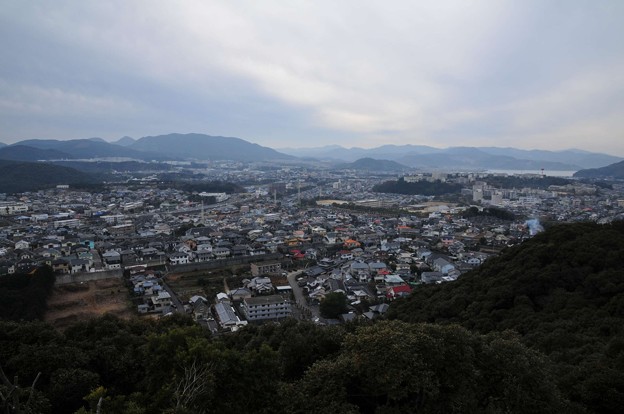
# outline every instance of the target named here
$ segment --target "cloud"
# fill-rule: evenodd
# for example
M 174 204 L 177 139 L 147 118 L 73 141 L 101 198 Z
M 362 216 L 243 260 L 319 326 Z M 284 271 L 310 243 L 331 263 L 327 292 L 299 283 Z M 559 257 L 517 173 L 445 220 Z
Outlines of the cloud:
M 615 114 L 624 111 L 622 69 L 624 30 L 617 20 L 624 8 L 619 2 L 588 3 L 580 0 L 566 3 L 566 7 L 536 1 L 516 2 L 456 1 L 440 2 L 308 1 L 276 2 L 141 1 L 137 2 L 62 2 L 35 4 L 15 1 L 0 10 L 0 41 L 9 63 L 0 68 L 0 117 L 15 138 L 30 138 L 23 123 L 28 114 L 37 126 L 48 124 L 73 137 L 76 116 L 86 117 L 81 132 L 92 122 L 92 135 L 107 133 L 112 138 L 128 134 L 143 135 L 185 130 L 242 137 L 273 146 L 297 146 L 313 139 L 315 144 L 376 145 L 387 142 L 438 145 L 472 145 L 586 147 L 588 133 L 602 150 L 624 154 L 621 136 L 624 124 Z M 23 116 L 12 122 L 14 111 L 22 111 Z

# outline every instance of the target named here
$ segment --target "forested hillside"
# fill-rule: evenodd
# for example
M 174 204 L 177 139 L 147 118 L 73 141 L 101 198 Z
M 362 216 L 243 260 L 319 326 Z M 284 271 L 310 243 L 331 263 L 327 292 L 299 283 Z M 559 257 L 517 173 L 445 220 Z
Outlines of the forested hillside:
M 170 317 L 157 322 L 124 321 L 108 316 L 86 323 L 80 323 L 62 333 L 40 322 L 0 322 L 0 361 L 8 378 L 18 377 L 22 387 L 17 390 L 23 412 L 50 413 L 95 413 L 101 398 L 101 413 L 354 413 L 398 412 L 491 413 L 559 413 L 574 410 L 557 389 L 547 361 L 538 353 L 527 348 L 512 336 L 495 334 L 483 336 L 455 326 L 416 325 L 399 322 L 382 322 L 369 326 L 323 327 L 291 320 L 278 325 L 250 326 L 233 335 L 213 338 L 188 318 Z M 33 393 L 28 389 L 40 372 Z
M 556 226 L 521 245 L 507 250 L 499 257 L 486 262 L 482 267 L 461 277 L 454 283 L 419 287 L 408 299 L 392 304 L 389 317 L 413 323 L 460 324 L 472 331 L 485 334 L 510 330 L 518 333 L 524 344 L 548 356 L 553 363 L 560 389 L 573 401 L 588 407 L 592 412 L 619 413 L 624 405 L 624 222 L 604 226 L 588 223 Z
M 386 193 L 391 193 L 413 195 L 426 195 L 426 196 L 456 193 L 461 192 L 462 185 L 443 182 L 439 180 L 430 182 L 428 181 L 406 182 L 403 177 L 395 181 L 388 181 L 378 184 L 373 187 L 373 192 Z
M 10 193 L 32 191 L 53 187 L 59 184 L 68 184 L 72 185 L 85 184 L 92 184 L 99 181 L 92 176 L 72 168 L 65 167 L 47 163 L 22 162 L 14 161 L 0 160 L 0 192 Z

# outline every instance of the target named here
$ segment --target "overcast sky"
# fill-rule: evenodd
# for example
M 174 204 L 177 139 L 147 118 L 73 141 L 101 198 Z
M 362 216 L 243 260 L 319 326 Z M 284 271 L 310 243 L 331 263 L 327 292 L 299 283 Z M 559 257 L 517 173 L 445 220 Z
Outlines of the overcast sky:
M 136 138 L 181 131 L 238 137 L 270 147 L 313 147 L 332 144 L 371 147 L 390 143 L 447 146 L 491 146 L 550 149 L 578 148 L 624 156 L 624 1 L 546 1 L 542 0 L 436 1 L 204 1 L 0 1 L 0 142 L 9 143 L 32 138 L 72 139 L 98 136 L 111 141 L 126 135 Z

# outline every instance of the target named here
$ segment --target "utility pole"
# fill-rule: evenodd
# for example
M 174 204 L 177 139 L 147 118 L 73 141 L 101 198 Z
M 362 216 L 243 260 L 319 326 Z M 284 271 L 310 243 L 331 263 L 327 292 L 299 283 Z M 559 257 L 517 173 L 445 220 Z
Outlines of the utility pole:
M 204 218 L 204 202 L 202 198 L 201 205 L 201 224 L 204 225 L 205 225 Z

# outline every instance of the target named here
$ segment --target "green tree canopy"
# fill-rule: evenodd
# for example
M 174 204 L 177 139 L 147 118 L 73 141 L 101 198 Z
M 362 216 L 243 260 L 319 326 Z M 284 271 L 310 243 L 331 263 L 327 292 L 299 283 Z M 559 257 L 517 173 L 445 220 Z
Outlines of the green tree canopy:
M 345 294 L 341 292 L 331 292 L 324 297 L 321 301 L 320 306 L 320 311 L 321 315 L 325 318 L 332 319 L 338 318 L 342 314 L 347 312 L 347 298 Z

